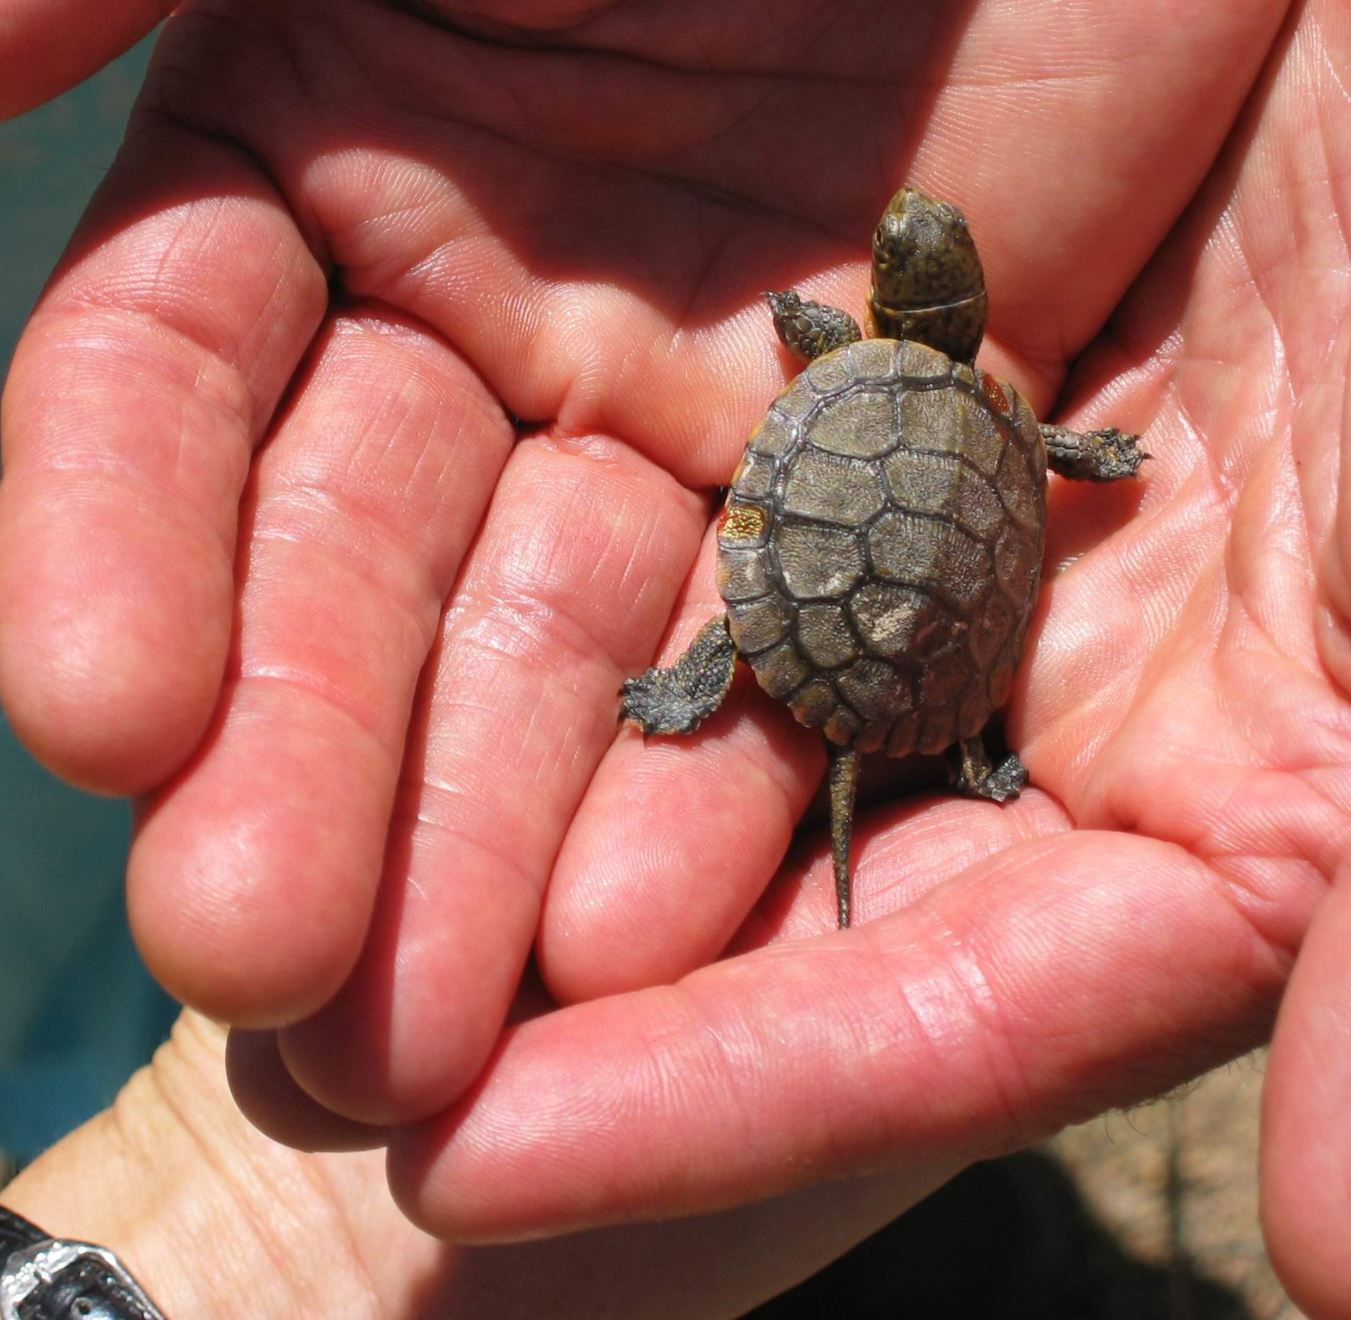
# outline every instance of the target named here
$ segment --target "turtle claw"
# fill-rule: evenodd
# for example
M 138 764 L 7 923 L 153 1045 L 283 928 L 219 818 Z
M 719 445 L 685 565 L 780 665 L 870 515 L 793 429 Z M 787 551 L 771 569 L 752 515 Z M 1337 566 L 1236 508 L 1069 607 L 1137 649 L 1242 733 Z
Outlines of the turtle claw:
M 1028 771 L 1016 754 L 1007 752 L 997 766 L 992 763 L 981 738 L 977 737 L 961 741 L 954 750 L 952 777 L 956 791 L 964 796 L 1004 803 L 1017 799 L 1028 782 Z
M 686 652 L 669 668 L 652 667 L 640 676 L 627 680 L 620 689 L 621 705 L 620 719 L 637 723 L 645 742 L 650 735 L 690 734 L 718 708 L 730 687 L 735 668 L 736 650 L 726 626 L 725 618 L 719 618 L 706 625 Z
M 1009 753 L 988 775 L 970 790 L 971 795 L 1002 803 L 1017 799 L 1028 782 L 1028 771 L 1015 753 Z
M 639 677 L 626 681 L 620 691 L 621 703 L 620 722 L 631 722 L 637 725 L 645 743 L 653 734 L 682 734 L 694 731 L 706 716 L 670 678 L 672 671 L 653 667 Z
M 1099 454 L 1098 469 L 1093 478 L 1100 481 L 1110 481 L 1136 476 L 1142 462 L 1152 456 L 1138 447 L 1138 435 L 1122 432 L 1113 426 L 1103 429 L 1086 433 L 1085 438 Z
M 1153 456 L 1138 447 L 1138 436 L 1112 427 L 1080 433 L 1056 425 L 1042 425 L 1040 429 L 1047 445 L 1048 466 L 1060 475 L 1072 479 L 1099 482 L 1115 481 L 1136 476 L 1141 463 Z

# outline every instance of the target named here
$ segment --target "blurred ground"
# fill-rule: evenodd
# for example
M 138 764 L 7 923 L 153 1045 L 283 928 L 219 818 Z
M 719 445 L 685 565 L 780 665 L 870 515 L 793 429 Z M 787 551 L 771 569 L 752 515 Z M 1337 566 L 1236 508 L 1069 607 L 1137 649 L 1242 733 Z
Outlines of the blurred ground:
M 1298 1320 L 1301 1314 L 1287 1299 L 1267 1261 L 1258 1225 L 1256 1159 L 1263 1053 L 1210 1075 L 1185 1095 L 1067 1131 L 1051 1144 L 1048 1152 L 1069 1171 L 1089 1208 L 1129 1255 L 1170 1273 L 1169 1320 L 1228 1316 L 1267 1320 Z M 1208 1281 L 1231 1293 L 1233 1305 L 1205 1308 L 1192 1286 Z
M 1257 1127 L 1264 1056 L 1258 1055 L 1210 1075 L 1184 1094 L 1068 1130 L 1040 1149 L 975 1167 L 800 1288 L 752 1312 L 756 1320 L 784 1320 L 828 1316 L 848 1320 L 901 1316 L 931 1320 L 1302 1320 L 1302 1314 L 1286 1298 L 1267 1261 L 1257 1221 Z
M 131 829 L 127 804 L 82 795 L 41 770 L 19 746 L 0 711 L 0 1053 L 0 1177 L 5 1158 L 25 1161 L 110 1101 L 122 1083 L 163 1038 L 176 1009 L 151 981 L 132 949 L 122 904 L 123 867 Z M 147 41 L 57 101 L 0 126 L 0 380 L 4 375 L 23 323 L 78 217 L 114 155 L 149 53 Z

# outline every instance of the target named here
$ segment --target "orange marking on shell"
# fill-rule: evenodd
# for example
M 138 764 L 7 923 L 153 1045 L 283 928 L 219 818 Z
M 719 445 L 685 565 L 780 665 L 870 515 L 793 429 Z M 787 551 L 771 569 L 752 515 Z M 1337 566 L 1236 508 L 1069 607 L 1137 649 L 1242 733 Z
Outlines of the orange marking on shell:
M 1009 414 L 1011 406 L 1006 394 L 997 379 L 988 373 L 980 372 L 982 386 L 987 398 L 995 409 L 1004 414 Z
M 720 516 L 718 526 L 718 535 L 723 541 L 757 540 L 763 532 L 768 522 L 768 516 L 762 508 L 755 504 L 729 503 Z

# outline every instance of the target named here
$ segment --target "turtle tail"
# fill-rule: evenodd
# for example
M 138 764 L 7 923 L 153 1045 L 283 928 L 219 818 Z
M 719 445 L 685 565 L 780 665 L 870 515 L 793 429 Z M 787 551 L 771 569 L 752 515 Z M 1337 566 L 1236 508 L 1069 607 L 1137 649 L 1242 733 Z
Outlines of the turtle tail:
M 829 789 L 832 849 L 840 930 L 850 926 L 851 845 L 856 792 L 861 755 L 854 746 L 842 747 L 828 741 L 829 758 Z

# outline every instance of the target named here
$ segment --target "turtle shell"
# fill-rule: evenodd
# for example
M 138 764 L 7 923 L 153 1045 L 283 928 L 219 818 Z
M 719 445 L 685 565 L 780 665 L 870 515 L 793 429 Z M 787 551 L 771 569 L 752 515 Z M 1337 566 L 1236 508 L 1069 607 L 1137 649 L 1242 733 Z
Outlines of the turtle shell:
M 1006 698 L 1021 655 L 1038 588 L 1045 527 L 1046 454 L 1035 417 L 1016 391 L 988 375 L 917 342 L 874 339 L 851 344 L 814 360 L 776 401 L 752 435 L 718 524 L 718 580 L 734 642 L 767 693 L 788 703 L 801 723 L 822 729 L 831 742 L 898 755 L 938 751 L 977 733 Z

